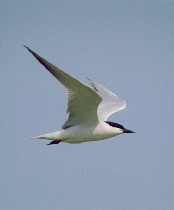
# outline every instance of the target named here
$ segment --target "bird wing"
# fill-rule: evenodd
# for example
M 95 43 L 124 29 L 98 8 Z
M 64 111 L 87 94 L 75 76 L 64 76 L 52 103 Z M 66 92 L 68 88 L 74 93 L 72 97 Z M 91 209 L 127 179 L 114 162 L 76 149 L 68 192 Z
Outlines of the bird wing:
M 113 93 L 105 87 L 95 81 L 91 80 L 92 79 L 87 78 L 90 83 L 90 84 L 95 91 L 102 97 L 102 101 L 99 105 L 97 113 L 98 113 L 98 117 L 100 121 L 105 121 L 108 117 L 114 113 L 124 109 L 126 108 L 126 102 L 120 98 L 115 94 Z
M 64 86 L 68 93 L 68 102 L 67 113 L 69 114 L 68 119 L 64 124 L 62 127 L 64 129 L 68 127 L 70 127 L 76 124 L 81 124 L 81 123 L 85 124 L 98 122 L 98 118 L 97 111 L 99 105 L 102 100 L 101 96 L 95 91 L 90 87 L 82 83 L 78 80 L 72 77 L 40 56 L 27 47 L 25 46 L 28 50 L 45 68 Z

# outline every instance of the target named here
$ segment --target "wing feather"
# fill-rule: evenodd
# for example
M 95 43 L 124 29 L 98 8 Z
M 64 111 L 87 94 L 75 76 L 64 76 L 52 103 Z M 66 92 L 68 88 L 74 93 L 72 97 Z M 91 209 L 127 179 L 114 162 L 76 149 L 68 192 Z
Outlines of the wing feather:
M 97 122 L 98 120 L 97 109 L 102 99 L 100 95 L 90 87 L 82 83 L 78 80 L 72 77 L 63 71 L 46 60 L 33 51 L 27 47 L 25 46 L 28 50 L 45 68 L 64 86 L 68 93 L 68 102 L 67 113 L 69 114 L 68 119 L 64 124 L 62 127 L 63 128 L 69 127 L 75 125 L 75 124 Z
M 88 78 L 87 78 L 90 83 L 90 84 L 97 93 L 102 97 L 102 101 L 99 105 L 98 110 L 98 117 L 100 121 L 104 121 L 107 120 L 108 117 L 114 113 L 124 109 L 126 108 L 126 102 L 120 98 L 115 94 L 113 93 L 105 87 L 95 81 Z

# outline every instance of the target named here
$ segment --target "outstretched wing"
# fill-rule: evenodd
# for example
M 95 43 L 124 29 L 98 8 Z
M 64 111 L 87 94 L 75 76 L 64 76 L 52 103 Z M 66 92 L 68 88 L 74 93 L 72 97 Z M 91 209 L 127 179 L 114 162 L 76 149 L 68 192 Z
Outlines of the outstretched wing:
M 68 93 L 68 103 L 67 112 L 69 115 L 68 119 L 61 128 L 66 128 L 74 125 L 77 124 L 93 123 L 98 121 L 97 109 L 102 99 L 100 95 L 90 87 L 82 83 L 78 80 L 72 77 L 40 56 L 27 47 L 25 46 L 28 50 L 45 68 L 64 86 Z
M 114 113 L 124 109 L 126 108 L 126 102 L 113 93 L 105 87 L 95 81 L 91 80 L 92 79 L 87 78 L 90 83 L 90 84 L 97 93 L 102 97 L 102 101 L 99 105 L 98 110 L 98 117 L 100 121 L 105 121 L 108 117 Z

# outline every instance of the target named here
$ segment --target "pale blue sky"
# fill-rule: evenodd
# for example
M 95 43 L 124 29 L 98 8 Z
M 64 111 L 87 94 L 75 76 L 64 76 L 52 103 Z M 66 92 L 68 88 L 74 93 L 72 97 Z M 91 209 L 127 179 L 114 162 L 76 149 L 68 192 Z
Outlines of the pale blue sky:
M 1 137 L 0 152 L 0 209 L 7 210 L 32 210 L 37 209 L 48 210 L 139 210 L 174 209 L 174 110 L 173 106 L 174 100 L 174 23 L 174 4 L 167 1 L 123 1 L 60 1 L 41 1 L 1 1 L 0 12 L 0 73 L 0 92 L 1 96 L 0 115 L 1 119 L 0 126 Z M 136 132 L 136 134 L 119 136 L 105 141 L 92 142 L 75 145 L 63 144 L 47 146 L 46 141 L 38 140 L 26 140 L 25 137 L 53 131 L 60 127 L 66 118 L 65 111 L 67 97 L 65 91 L 58 83 L 24 48 L 23 43 L 73 76 L 85 82 L 85 76 L 98 81 L 127 101 L 127 109 L 112 116 L 110 120 L 120 123 Z

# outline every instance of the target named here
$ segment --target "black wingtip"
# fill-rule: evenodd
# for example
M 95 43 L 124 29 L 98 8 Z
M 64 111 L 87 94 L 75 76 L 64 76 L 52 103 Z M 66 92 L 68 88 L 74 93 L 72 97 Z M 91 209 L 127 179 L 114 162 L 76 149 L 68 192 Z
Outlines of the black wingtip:
M 26 45 L 23 45 L 28 51 L 29 49 Z
M 29 52 L 33 54 L 34 53 L 30 48 L 25 45 L 23 45 Z
M 43 62 L 44 59 L 38 55 L 38 54 L 33 51 L 28 47 L 25 45 L 24 46 L 37 60 L 38 60 L 41 64 L 45 66 L 45 68 L 47 68 Z

